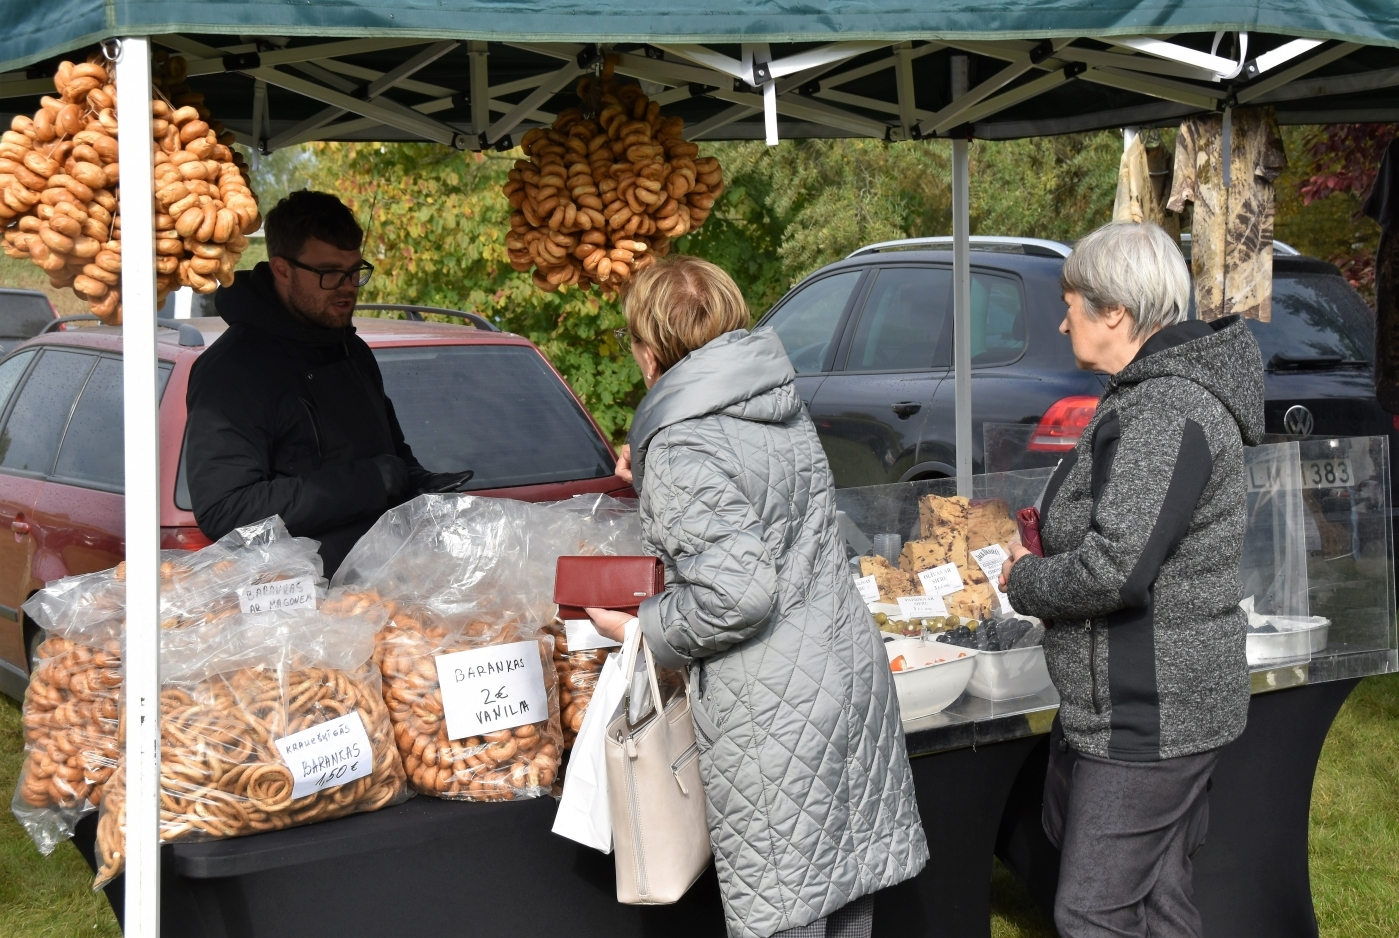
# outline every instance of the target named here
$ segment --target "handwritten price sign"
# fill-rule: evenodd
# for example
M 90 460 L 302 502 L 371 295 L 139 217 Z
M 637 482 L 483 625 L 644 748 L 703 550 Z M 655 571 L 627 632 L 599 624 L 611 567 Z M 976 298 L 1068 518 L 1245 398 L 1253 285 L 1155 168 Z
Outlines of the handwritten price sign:
M 449 739 L 455 740 L 542 721 L 548 718 L 548 705 L 538 641 L 529 640 L 442 655 L 435 658 Z

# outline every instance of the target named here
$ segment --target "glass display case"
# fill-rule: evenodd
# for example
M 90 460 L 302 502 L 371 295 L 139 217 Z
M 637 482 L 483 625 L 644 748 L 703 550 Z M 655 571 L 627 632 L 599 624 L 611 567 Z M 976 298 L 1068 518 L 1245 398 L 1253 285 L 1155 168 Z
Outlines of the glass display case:
M 1399 670 L 1387 440 L 1378 437 L 1310 440 L 1262 445 L 1245 450 L 1247 528 L 1238 576 L 1249 621 L 1249 661 L 1254 693 Z M 905 561 L 906 579 L 896 579 L 900 559 L 911 557 L 909 542 L 927 543 L 938 522 L 919 506 L 926 496 L 955 496 L 956 480 L 942 479 L 839 490 L 835 495 L 854 575 L 873 596 L 875 572 L 883 571 L 908 592 L 928 591 L 929 584 Z M 985 670 L 999 657 L 986 654 L 983 640 L 975 677 L 955 700 L 933 714 L 904 714 L 911 755 L 972 746 L 1048 731 L 1059 700 L 1051 686 L 1024 697 L 1007 697 L 986 690 Z M 1012 517 L 1023 507 L 1037 506 L 1053 467 L 1039 467 L 974 476 L 971 506 L 991 506 L 993 514 Z M 870 608 L 906 618 L 920 614 L 917 606 L 892 605 L 888 594 Z M 1005 622 L 1014 615 L 994 608 L 988 622 Z M 896 685 L 909 678 L 895 672 Z

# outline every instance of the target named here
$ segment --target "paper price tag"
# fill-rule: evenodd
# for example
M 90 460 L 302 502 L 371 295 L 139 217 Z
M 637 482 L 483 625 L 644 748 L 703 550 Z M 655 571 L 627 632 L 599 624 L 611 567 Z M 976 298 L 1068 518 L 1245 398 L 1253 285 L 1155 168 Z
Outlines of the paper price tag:
M 948 563 L 918 573 L 918 578 L 926 595 L 939 597 L 962 590 L 964 585 L 955 563 Z
M 918 597 L 898 597 L 897 601 L 902 615 L 906 618 L 923 618 L 931 616 L 945 616 L 949 613 L 945 604 L 940 596 L 920 596 Z
M 294 778 L 293 799 L 336 787 L 371 774 L 374 762 L 373 751 L 358 710 L 274 741 L 275 745 Z
M 316 579 L 310 575 L 295 578 L 245 586 L 238 592 L 240 607 L 243 614 L 259 614 L 272 611 L 305 608 L 316 609 Z
M 862 600 L 867 603 L 876 603 L 880 601 L 880 595 L 875 576 L 871 575 L 863 577 L 855 577 L 854 582 L 858 592 Z
M 999 588 L 999 580 L 1002 564 L 1008 559 L 1008 555 L 1002 546 L 997 543 L 986 547 L 975 549 L 970 552 L 973 558 L 987 578 L 991 588 L 998 602 L 1000 611 L 1008 613 L 1014 612 L 1007 597 Z
M 570 651 L 580 651 L 607 648 L 621 647 L 621 643 L 602 636 L 597 630 L 591 619 L 571 620 L 564 620 L 567 643 Z
M 438 656 L 434 659 L 441 689 L 448 736 L 453 740 L 542 721 L 548 718 L 548 704 L 537 641 L 528 640 Z

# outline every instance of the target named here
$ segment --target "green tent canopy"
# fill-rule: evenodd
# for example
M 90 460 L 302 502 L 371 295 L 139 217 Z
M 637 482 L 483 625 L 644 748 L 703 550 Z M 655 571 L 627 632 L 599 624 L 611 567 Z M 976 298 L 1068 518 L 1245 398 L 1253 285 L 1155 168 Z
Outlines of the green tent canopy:
M 842 1 L 819 6 L 767 2 L 734 4 L 575 2 L 522 3 L 493 0 L 400 0 L 391 4 L 350 0 L 241 0 L 207 3 L 118 0 L 10 1 L 0 49 L 0 108 L 32 113 L 57 62 L 114 35 L 145 35 L 192 61 L 191 83 L 243 142 L 270 150 L 308 140 L 435 140 L 462 148 L 503 147 L 573 103 L 573 84 L 607 52 L 619 55 L 618 73 L 637 79 L 701 139 L 861 136 L 894 140 L 948 135 L 1002 139 L 1114 127 L 1174 124 L 1188 114 L 1245 104 L 1272 104 L 1283 123 L 1399 121 L 1399 8 L 1387 0 L 1276 3 L 1132 2 L 957 0 L 921 4 Z M 965 61 L 966 89 L 952 92 L 957 59 Z

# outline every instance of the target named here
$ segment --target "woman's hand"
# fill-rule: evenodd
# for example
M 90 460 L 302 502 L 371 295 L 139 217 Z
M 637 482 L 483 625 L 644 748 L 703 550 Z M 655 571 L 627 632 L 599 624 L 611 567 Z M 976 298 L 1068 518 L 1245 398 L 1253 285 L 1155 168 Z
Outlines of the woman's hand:
M 621 448 L 615 470 L 615 474 L 629 484 L 633 482 L 633 475 L 631 467 L 631 450 L 629 444 L 625 444 Z
M 620 611 L 597 608 L 587 608 L 586 611 L 593 622 L 599 634 L 606 638 L 619 643 L 625 641 L 625 625 L 635 617 Z
M 1010 557 L 1003 564 L 999 580 L 1000 589 L 1004 592 L 1008 586 L 1008 580 L 1014 565 L 1020 559 L 1032 553 L 1020 544 L 1012 544 L 1010 550 Z

